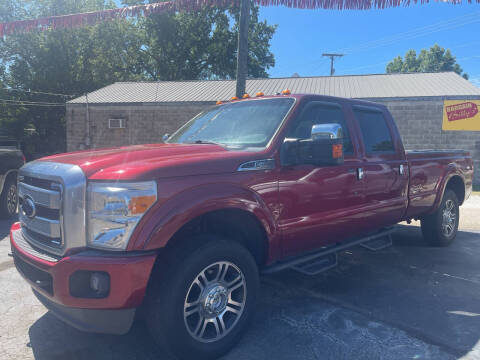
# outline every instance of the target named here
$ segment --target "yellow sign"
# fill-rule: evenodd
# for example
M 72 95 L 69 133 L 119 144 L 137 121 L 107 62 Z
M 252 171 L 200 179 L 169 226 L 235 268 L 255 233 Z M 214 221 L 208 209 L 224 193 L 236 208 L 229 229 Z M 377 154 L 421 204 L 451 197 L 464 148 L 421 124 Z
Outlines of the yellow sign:
M 463 130 L 466 131 L 480 131 L 480 100 L 445 100 L 444 102 L 442 130 L 459 131 Z

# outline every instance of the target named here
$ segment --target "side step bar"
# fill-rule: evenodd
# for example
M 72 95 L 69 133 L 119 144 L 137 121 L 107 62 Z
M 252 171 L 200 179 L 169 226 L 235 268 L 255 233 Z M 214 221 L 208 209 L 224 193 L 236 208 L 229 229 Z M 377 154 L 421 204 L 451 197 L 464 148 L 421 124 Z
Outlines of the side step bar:
M 388 247 L 392 245 L 392 240 L 391 235 L 389 235 L 382 237 L 373 239 L 360 244 L 360 246 L 372 251 L 377 251 Z
M 292 266 L 290 268 L 306 275 L 316 275 L 337 266 L 338 262 L 338 257 L 336 252 L 334 253 L 327 254 L 306 262 Z
M 290 268 L 307 275 L 316 275 L 337 265 L 337 254 L 338 252 L 357 245 L 362 245 L 371 250 L 379 250 L 391 245 L 392 244 L 391 235 L 395 230 L 394 228 L 388 228 L 379 232 L 362 238 L 356 239 L 320 249 L 314 252 L 287 260 L 276 263 L 263 269 L 262 273 L 267 274 L 276 272 Z

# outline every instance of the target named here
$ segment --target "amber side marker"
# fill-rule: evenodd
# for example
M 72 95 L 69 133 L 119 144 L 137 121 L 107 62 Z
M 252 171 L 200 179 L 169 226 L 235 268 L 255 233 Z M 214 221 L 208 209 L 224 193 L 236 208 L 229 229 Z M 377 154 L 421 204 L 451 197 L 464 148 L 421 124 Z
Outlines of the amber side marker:
M 343 153 L 343 148 L 342 144 L 334 144 L 332 147 L 332 157 L 335 159 L 341 158 Z

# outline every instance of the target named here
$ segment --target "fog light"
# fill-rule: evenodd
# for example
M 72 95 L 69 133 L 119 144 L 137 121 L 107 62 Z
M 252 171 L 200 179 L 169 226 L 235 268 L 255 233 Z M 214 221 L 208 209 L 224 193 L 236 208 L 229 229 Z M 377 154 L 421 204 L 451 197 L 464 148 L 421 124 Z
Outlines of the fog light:
M 90 278 L 90 286 L 93 291 L 99 296 L 104 296 L 109 293 L 109 289 L 110 283 L 108 274 L 104 272 L 93 272 Z

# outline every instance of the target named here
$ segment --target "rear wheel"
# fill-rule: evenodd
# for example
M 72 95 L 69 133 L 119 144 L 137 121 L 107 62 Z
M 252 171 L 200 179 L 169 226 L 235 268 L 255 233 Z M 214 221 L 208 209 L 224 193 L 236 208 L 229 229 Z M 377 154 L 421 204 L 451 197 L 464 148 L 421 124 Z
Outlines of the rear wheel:
M 423 236 L 428 243 L 433 246 L 447 246 L 451 244 L 455 238 L 458 230 L 459 218 L 459 202 L 455 193 L 451 190 L 447 189 L 444 194 L 442 201 L 438 209 L 433 213 L 425 217 L 421 221 L 421 225 Z
M 255 305 L 259 282 L 256 264 L 250 253 L 240 244 L 211 236 L 203 236 L 192 239 L 191 246 L 168 255 L 168 261 L 157 268 L 153 276 L 146 303 L 147 324 L 153 336 L 159 345 L 175 356 L 184 359 L 208 359 L 218 357 L 230 350 L 239 339 L 251 319 Z
M 16 213 L 18 204 L 17 189 L 16 179 L 11 176 L 7 178 L 3 188 L 3 190 L 0 196 L 0 216 L 4 218 L 9 218 L 13 217 Z

